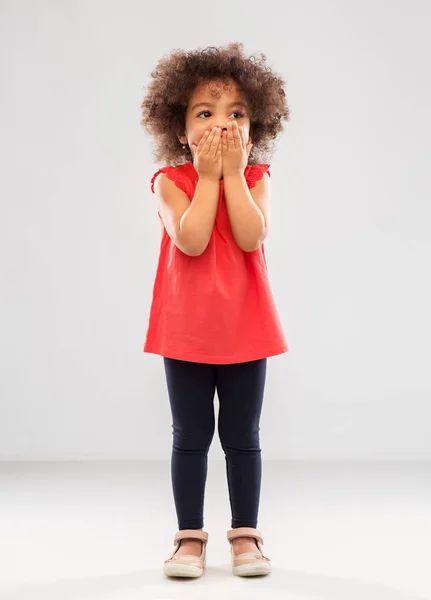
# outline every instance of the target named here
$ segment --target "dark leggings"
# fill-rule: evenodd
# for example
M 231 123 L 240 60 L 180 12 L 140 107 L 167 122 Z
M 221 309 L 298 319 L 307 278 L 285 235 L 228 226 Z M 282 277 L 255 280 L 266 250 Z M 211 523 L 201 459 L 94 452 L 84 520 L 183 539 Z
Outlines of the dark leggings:
M 204 525 L 204 501 L 207 472 L 207 457 L 215 429 L 214 398 L 216 388 L 219 401 L 218 433 L 225 456 L 230 505 L 232 514 L 231 528 L 246 527 L 257 528 L 262 470 L 259 425 L 265 386 L 267 358 L 239 363 L 217 365 L 185 361 L 163 357 L 173 422 L 173 440 L 171 466 L 172 483 L 179 530 L 186 529 L 201 529 Z

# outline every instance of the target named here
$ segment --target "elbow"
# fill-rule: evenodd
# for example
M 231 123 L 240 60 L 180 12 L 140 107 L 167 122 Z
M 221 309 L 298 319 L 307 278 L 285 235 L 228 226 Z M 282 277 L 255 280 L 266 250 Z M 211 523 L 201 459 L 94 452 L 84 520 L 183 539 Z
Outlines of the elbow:
M 253 245 L 249 245 L 239 244 L 238 245 L 242 251 L 249 253 L 252 252 L 256 250 L 260 247 L 261 243 L 260 242 L 258 243 Z
M 242 249 L 245 251 L 243 252 L 249 253 L 253 252 L 259 249 L 262 244 L 262 242 L 259 242 L 258 244 L 253 247 Z
M 176 235 L 176 246 L 185 254 L 191 257 L 197 257 L 201 255 L 205 250 L 208 245 L 209 241 L 208 239 L 204 245 L 202 240 L 197 240 L 195 235 L 192 239 L 188 238 L 180 233 Z
M 210 239 L 209 241 L 209 238 L 206 242 L 198 244 L 191 245 L 189 248 L 189 256 L 197 257 L 202 255 L 208 247 Z
M 196 250 L 190 251 L 189 250 L 188 255 L 192 257 L 197 257 L 202 255 L 205 250 L 205 249 L 201 250 Z
M 206 249 L 208 245 L 208 243 L 204 246 L 201 245 L 199 246 L 194 245 L 190 244 L 184 244 L 184 243 L 179 246 L 178 246 L 182 252 L 191 257 L 197 257 L 203 254 Z
M 177 245 L 177 246 L 182 252 L 188 256 L 192 257 L 196 257 L 200 256 L 203 252 L 204 250 L 187 247 L 183 245 Z
M 267 235 L 267 230 L 266 228 L 258 239 L 248 240 L 236 240 L 238 246 L 245 252 L 252 252 L 256 250 L 261 246 L 265 239 Z

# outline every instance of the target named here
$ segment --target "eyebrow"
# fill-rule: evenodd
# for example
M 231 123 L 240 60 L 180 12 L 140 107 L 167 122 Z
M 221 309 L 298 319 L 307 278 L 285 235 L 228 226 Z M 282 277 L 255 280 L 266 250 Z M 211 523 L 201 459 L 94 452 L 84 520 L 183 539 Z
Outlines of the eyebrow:
M 210 106 L 210 107 L 214 106 L 214 103 L 208 102 L 199 102 L 194 105 L 191 109 L 192 111 L 196 109 L 197 107 L 202 106 Z M 235 101 L 237 102 L 232 102 L 228 104 L 229 107 L 234 106 L 241 106 L 245 109 L 247 108 L 246 104 L 242 101 Z

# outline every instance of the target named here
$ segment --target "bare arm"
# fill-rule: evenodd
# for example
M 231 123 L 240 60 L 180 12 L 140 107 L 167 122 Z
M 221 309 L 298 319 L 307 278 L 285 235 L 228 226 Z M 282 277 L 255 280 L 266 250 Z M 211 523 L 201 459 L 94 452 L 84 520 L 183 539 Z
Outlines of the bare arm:
M 214 226 L 218 205 L 220 189 L 220 185 L 219 180 L 211 179 L 199 178 L 196 187 L 192 202 L 187 210 L 183 215 L 180 222 L 180 229 L 183 239 L 187 240 L 196 253 L 195 255 L 199 255 L 203 253 L 208 245 Z
M 178 188 L 174 182 L 167 177 L 163 172 L 156 178 L 154 188 L 157 198 L 160 213 L 166 229 L 171 239 L 180 250 L 190 256 L 198 256 L 203 253 L 207 246 L 211 237 L 217 212 L 220 186 L 218 179 L 206 178 L 199 178 L 196 187 L 192 203 L 184 192 Z
M 263 178 L 258 180 L 253 188 L 249 189 L 244 174 L 226 176 L 224 186 L 228 214 L 235 240 L 240 248 L 247 252 L 256 250 L 264 240 L 268 232 L 270 221 L 270 180 L 269 175 L 265 173 Z

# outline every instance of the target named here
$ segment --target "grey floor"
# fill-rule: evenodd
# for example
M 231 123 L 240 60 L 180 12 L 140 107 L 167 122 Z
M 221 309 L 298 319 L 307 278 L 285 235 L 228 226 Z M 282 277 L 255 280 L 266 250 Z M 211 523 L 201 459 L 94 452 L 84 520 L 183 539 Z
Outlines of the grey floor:
M 170 480 L 170 462 L 112 462 L 0 463 L 0 600 L 21 599 L 42 600 L 131 600 L 218 599 L 311 600 L 399 600 L 431 598 L 431 463 L 397 462 L 371 463 L 339 462 L 335 463 L 264 461 L 260 510 L 258 527 L 263 534 L 265 554 L 271 558 L 273 571 L 269 576 L 249 579 L 235 577 L 231 572 L 226 532 L 230 527 L 230 511 L 224 461 L 209 461 L 205 511 L 205 529 L 209 534 L 207 569 L 202 577 L 194 580 L 168 579 L 162 575 L 162 562 L 170 556 L 177 526 Z

